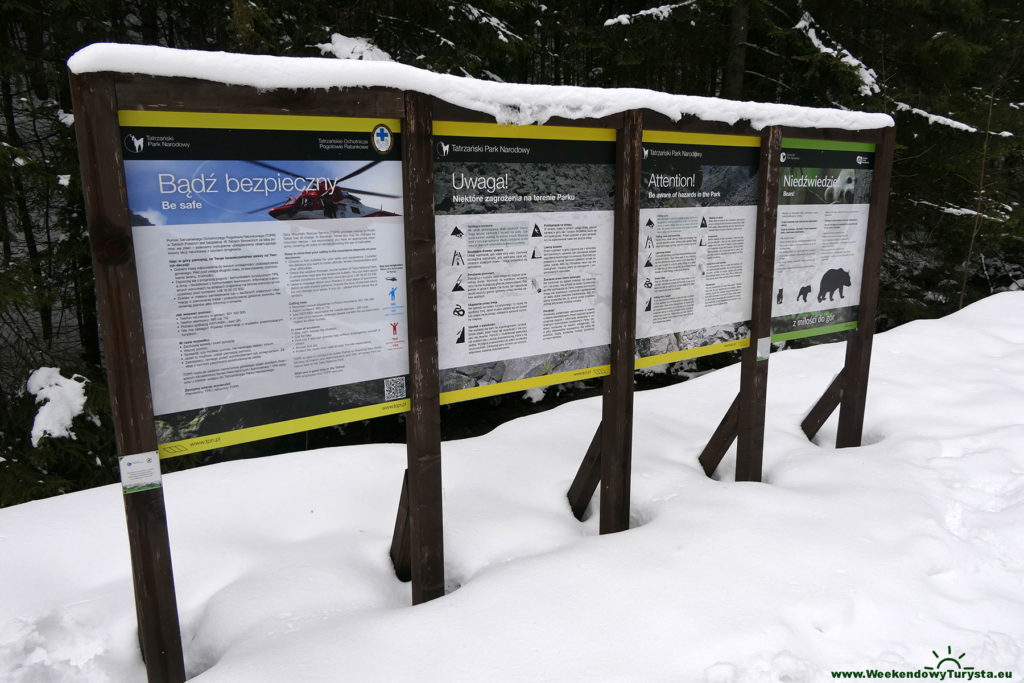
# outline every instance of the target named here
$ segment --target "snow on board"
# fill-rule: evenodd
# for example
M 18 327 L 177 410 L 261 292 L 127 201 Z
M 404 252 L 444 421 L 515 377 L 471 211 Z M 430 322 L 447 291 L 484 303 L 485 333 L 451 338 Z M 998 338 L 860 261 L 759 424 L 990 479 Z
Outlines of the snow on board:
M 894 126 L 893 118 L 885 114 L 814 108 L 781 104 L 741 102 L 717 98 L 677 95 L 636 88 L 599 88 L 501 83 L 435 73 L 406 65 L 390 62 L 320 58 L 281 57 L 186 50 L 152 46 L 99 43 L 82 48 L 67 61 L 72 73 L 111 72 L 201 79 L 268 90 L 310 88 L 385 87 L 418 92 L 438 97 L 455 105 L 491 115 L 500 123 L 519 125 L 542 124 L 553 117 L 573 119 L 598 118 L 632 109 L 645 108 L 662 114 L 675 121 L 685 116 L 729 124 L 747 120 L 755 130 L 774 125 L 808 128 L 833 128 L 847 130 L 879 129 Z

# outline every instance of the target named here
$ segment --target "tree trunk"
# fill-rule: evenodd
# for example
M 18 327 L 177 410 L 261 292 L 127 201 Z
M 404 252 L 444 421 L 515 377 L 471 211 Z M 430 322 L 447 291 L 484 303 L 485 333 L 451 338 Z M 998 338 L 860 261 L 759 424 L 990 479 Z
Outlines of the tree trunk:
M 728 44 L 728 49 L 723 76 L 721 96 L 725 98 L 737 100 L 742 98 L 745 67 L 746 46 L 749 29 L 749 0 L 737 0 L 731 5 Z

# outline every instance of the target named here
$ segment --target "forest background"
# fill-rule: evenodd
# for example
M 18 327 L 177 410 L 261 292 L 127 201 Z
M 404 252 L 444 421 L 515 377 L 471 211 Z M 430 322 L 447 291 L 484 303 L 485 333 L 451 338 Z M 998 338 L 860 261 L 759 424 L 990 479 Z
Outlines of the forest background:
M 118 480 L 78 166 L 66 59 L 83 45 L 105 41 L 260 54 L 388 59 L 443 73 L 512 82 L 648 88 L 673 93 L 885 112 L 895 117 L 898 129 L 879 307 L 879 331 L 922 317 L 938 317 L 994 292 L 1024 289 L 1024 6 L 1017 0 L 691 0 L 652 8 L 647 2 L 499 0 L 381 0 L 367 1 L 201 0 L 5 0 L 0 6 L 0 128 L 0 507 Z M 74 425 L 76 438 L 30 438 L 37 399 L 25 389 L 31 371 L 52 366 L 85 380 L 87 404 Z M 399 420 L 321 430 L 250 447 L 167 461 L 170 470 L 216 460 L 349 442 L 402 437 Z M 530 408 L 516 395 L 449 409 L 481 428 Z M 697 369 L 693 363 L 670 368 L 663 381 L 677 381 Z

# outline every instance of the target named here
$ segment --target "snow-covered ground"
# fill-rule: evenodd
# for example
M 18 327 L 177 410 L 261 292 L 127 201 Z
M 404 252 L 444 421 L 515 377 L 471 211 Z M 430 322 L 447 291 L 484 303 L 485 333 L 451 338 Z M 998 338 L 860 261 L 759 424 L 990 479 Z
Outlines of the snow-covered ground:
M 714 481 L 703 476 L 695 458 L 738 389 L 737 366 L 636 398 L 631 531 L 597 536 L 596 515 L 583 524 L 572 517 L 564 494 L 600 417 L 599 400 L 580 401 L 504 425 L 486 436 L 443 445 L 448 596 L 410 608 L 408 586 L 394 579 L 387 556 L 405 457 L 402 445 L 350 447 L 212 466 L 164 478 L 187 669 L 202 683 L 306 681 L 824 681 L 835 671 L 1013 671 L 1013 680 L 1024 680 L 1024 292 L 996 295 L 943 320 L 915 322 L 876 337 L 864 447 L 836 451 L 834 417 L 814 444 L 803 438 L 797 423 L 843 362 L 843 346 L 830 345 L 772 355 L 763 484 L 731 482 L 731 455 Z M 0 681 L 142 681 L 120 488 L 110 486 L 0 510 Z

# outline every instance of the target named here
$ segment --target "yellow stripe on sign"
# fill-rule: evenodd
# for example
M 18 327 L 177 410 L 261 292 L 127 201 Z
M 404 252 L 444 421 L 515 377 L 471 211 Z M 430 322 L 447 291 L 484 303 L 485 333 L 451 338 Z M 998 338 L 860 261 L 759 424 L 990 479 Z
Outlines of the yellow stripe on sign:
M 644 142 L 679 144 L 714 145 L 719 146 L 760 147 L 761 139 L 756 136 L 750 136 L 719 134 L 690 133 L 673 131 L 644 130 L 642 138 Z
M 120 126 L 210 129 L 235 129 L 360 132 L 370 133 L 376 125 L 384 123 L 395 133 L 400 133 L 400 119 L 348 117 L 229 113 L 118 110 L 118 118 Z
M 410 410 L 410 399 L 395 401 L 339 411 L 263 425 L 195 438 L 160 444 L 158 450 L 161 459 L 167 458 L 284 435 L 403 412 Z
M 669 353 L 636 359 L 635 368 L 640 369 L 672 362 L 711 355 L 724 352 L 742 349 L 750 346 L 750 339 L 733 340 L 693 349 L 687 349 Z
M 433 121 L 433 135 L 443 136 L 531 139 L 574 140 L 615 142 L 617 130 L 609 128 L 593 128 L 549 125 L 541 126 L 532 125 L 528 126 L 505 125 L 501 124 L 443 121 Z
M 591 368 L 546 375 L 446 392 L 440 393 L 440 404 L 443 405 L 473 399 L 486 397 L 526 390 L 533 388 L 609 375 L 610 371 L 610 365 L 603 365 Z

